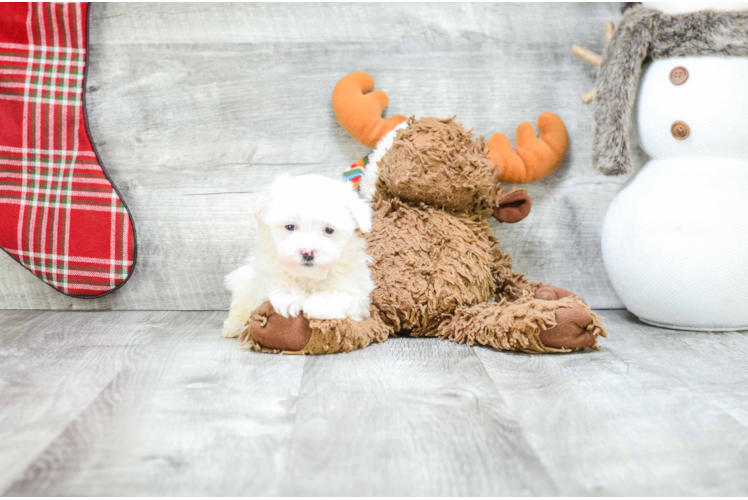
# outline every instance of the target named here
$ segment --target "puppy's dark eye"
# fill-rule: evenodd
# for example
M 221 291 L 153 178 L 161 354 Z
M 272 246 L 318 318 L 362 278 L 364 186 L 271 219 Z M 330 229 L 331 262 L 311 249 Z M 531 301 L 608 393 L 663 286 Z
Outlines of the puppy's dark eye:
M 290 225 L 286 225 L 285 227 L 288 231 L 292 231 L 296 230 L 296 226 L 292 224 L 288 224 Z
M 334 229 L 329 227 L 326 227 L 324 231 L 325 231 L 326 234 L 330 235 L 334 233 Z

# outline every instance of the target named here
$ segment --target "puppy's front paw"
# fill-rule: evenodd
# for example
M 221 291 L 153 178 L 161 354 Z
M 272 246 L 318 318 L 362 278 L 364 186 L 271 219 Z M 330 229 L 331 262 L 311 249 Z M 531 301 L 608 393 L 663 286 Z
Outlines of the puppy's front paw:
M 330 319 L 344 319 L 347 315 L 347 302 L 332 294 L 315 294 L 307 298 L 303 305 L 303 310 L 306 316 L 311 319 L 327 320 Z
M 276 312 L 282 316 L 288 318 L 294 318 L 300 315 L 306 299 L 304 295 L 286 292 L 275 292 L 270 294 L 269 300 Z
M 245 324 L 233 317 L 230 317 L 225 320 L 223 324 L 222 337 L 227 338 L 235 338 L 239 337 L 240 333 L 244 328 Z

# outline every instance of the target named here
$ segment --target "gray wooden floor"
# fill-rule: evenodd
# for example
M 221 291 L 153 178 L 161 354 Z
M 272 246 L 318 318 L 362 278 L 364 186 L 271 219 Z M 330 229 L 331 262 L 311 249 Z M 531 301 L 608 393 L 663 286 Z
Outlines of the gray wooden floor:
M 223 312 L 50 312 L 8 311 L 0 313 L 0 444 L 0 492 L 10 495 L 133 495 L 157 494 L 271 495 L 406 494 L 721 495 L 748 494 L 748 337 L 743 333 L 676 332 L 645 326 L 623 311 L 603 311 L 610 333 L 600 351 L 565 355 L 522 355 L 469 347 L 432 339 L 393 339 L 354 353 L 319 357 L 276 356 L 239 350 L 236 341 L 218 338 Z

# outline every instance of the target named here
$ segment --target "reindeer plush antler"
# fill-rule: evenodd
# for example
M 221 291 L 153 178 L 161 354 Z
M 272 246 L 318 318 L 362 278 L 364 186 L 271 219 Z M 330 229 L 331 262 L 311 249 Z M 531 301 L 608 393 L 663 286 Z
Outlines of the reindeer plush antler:
M 486 144 L 487 156 L 500 171 L 498 178 L 501 182 L 513 184 L 524 184 L 534 182 L 547 176 L 555 170 L 562 162 L 568 146 L 568 133 L 564 123 L 558 116 L 547 111 L 539 116 L 537 122 L 539 137 L 535 133 L 532 125 L 528 122 L 524 122 L 519 125 L 515 134 L 515 145 L 513 149 L 507 136 L 502 133 L 495 133 Z
M 521 123 L 517 129 L 514 149 L 505 133 L 496 133 L 487 142 L 485 150 L 488 159 L 496 166 L 499 181 L 507 183 L 518 184 L 530 183 L 542 179 L 554 171 L 562 163 L 568 144 L 568 133 L 562 120 L 553 113 L 542 113 L 537 121 L 539 138 L 528 121 Z M 343 128 L 354 138 L 367 146 L 374 147 L 385 135 L 407 119 L 404 115 L 397 115 L 387 119 L 382 119 L 381 115 L 388 103 L 388 96 L 381 90 L 373 91 L 374 81 L 367 73 L 359 72 L 348 75 L 340 80 L 333 91 L 333 107 L 336 117 Z
M 408 119 L 402 115 L 397 115 L 387 119 L 382 119 L 381 115 L 389 101 L 387 94 L 380 90 L 372 91 L 374 87 L 374 81 L 368 73 L 358 72 L 347 75 L 338 82 L 333 91 L 332 103 L 334 112 L 339 123 L 353 138 L 365 145 L 374 148 L 381 138 L 403 121 Z

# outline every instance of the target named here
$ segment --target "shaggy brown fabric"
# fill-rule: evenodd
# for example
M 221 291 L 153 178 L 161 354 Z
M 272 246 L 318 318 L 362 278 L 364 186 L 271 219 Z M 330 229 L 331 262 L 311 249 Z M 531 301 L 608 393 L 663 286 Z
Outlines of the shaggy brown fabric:
M 303 353 L 308 354 L 347 352 L 366 347 L 372 343 L 382 343 L 394 332 L 383 323 L 378 312 L 373 311 L 371 317 L 359 322 L 348 319 L 340 321 L 336 320 L 311 320 L 310 324 L 314 332 L 309 344 L 305 348 Z
M 527 281 L 523 274 L 513 273 L 511 262 L 511 254 L 506 254 L 501 251 L 499 238 L 491 235 L 489 239 L 492 245 L 493 264 L 492 265 L 492 274 L 496 287 L 494 297 L 497 302 L 506 299 L 511 302 L 521 297 L 526 293 L 533 294 L 536 289 L 541 283 Z
M 458 308 L 450 318 L 446 319 L 439 331 L 439 337 L 463 344 L 488 346 L 505 351 L 519 351 L 531 353 L 560 352 L 567 352 L 588 347 L 594 348 L 598 335 L 606 336 L 600 321 L 578 297 L 571 297 L 555 302 L 535 299 L 528 294 L 513 303 L 503 300 L 499 302 Z M 546 344 L 543 340 L 543 334 L 561 325 L 564 334 L 570 338 L 582 337 L 585 342 L 578 342 L 573 345 L 563 345 L 563 341 L 557 342 L 558 332 L 546 336 L 550 343 Z M 569 319 L 577 320 L 579 316 L 565 314 L 569 307 L 574 307 L 575 314 L 580 309 L 588 314 L 588 323 L 582 325 L 570 324 Z
M 377 286 L 372 295 L 372 299 L 389 325 L 396 331 L 409 330 L 414 336 L 432 333 L 440 324 L 443 315 L 462 305 L 485 302 L 493 297 L 496 286 L 492 274 L 493 254 L 489 234 L 490 228 L 485 220 L 477 221 L 456 217 L 444 211 L 425 205 L 414 207 L 404 204 L 397 200 L 380 198 L 375 205 L 372 232 L 367 234 L 367 253 L 373 258 L 372 279 Z
M 589 312 L 589 323 L 581 330 L 590 332 L 594 340 L 605 331 L 583 301 L 575 296 L 557 300 L 536 300 L 534 294 L 540 283 L 527 281 L 524 276 L 513 272 L 509 256 L 501 251 L 498 239 L 491 235 L 487 219 L 492 213 L 495 200 L 512 194 L 500 188 L 482 149 L 482 141 L 473 139 L 472 134 L 452 119 L 423 118 L 409 121 L 409 127 L 398 132 L 392 147 L 381 160 L 374 205 L 373 230 L 367 234 L 367 251 L 372 258 L 372 277 L 377 287 L 371 296 L 384 321 L 395 333 L 407 331 L 414 336 L 436 336 L 456 341 L 489 345 L 499 349 L 521 350 L 528 352 L 561 352 L 569 349 L 543 345 L 539 335 L 542 330 L 557 326 L 555 311 L 574 302 Z M 578 330 L 579 326 L 564 317 L 562 322 L 567 336 Z M 529 205 L 529 195 L 526 202 L 518 196 L 519 206 Z M 555 342 L 556 332 L 547 337 Z
M 527 294 L 514 302 L 503 301 L 496 303 L 487 303 L 459 308 L 445 320 L 439 331 L 439 337 L 468 345 L 485 345 L 500 350 L 511 350 L 532 353 L 565 352 L 585 347 L 594 347 L 597 336 L 604 335 L 604 330 L 598 319 L 578 297 L 570 297 L 557 301 L 538 300 Z M 593 340 L 592 344 L 581 346 L 553 346 L 545 344 L 542 339 L 542 335 L 546 329 L 551 329 L 561 322 L 562 318 L 566 335 L 572 335 L 571 330 L 588 333 Z M 560 311 L 565 311 L 570 307 L 580 307 L 589 313 L 589 322 L 583 326 L 567 325 L 566 315 L 561 315 Z M 551 340 L 555 340 L 556 335 L 550 335 Z
M 468 131 L 452 117 L 448 119 L 424 118 L 418 120 L 410 118 L 408 127 L 397 134 L 392 146 L 379 163 L 379 176 L 390 194 L 405 201 L 427 204 L 454 212 L 490 214 L 493 209 L 489 202 L 494 200 L 497 187 L 493 164 L 488 159 L 484 151 L 483 137 L 475 138 L 472 130 Z

